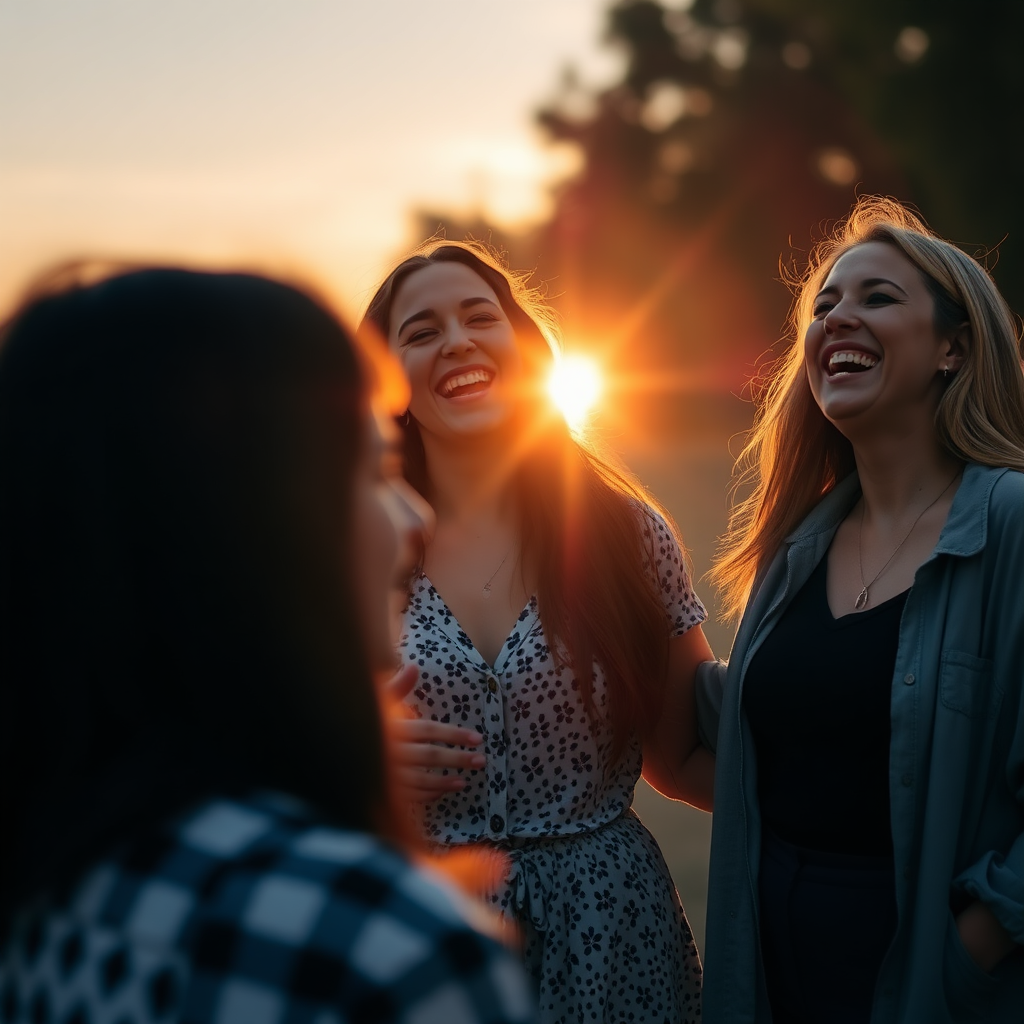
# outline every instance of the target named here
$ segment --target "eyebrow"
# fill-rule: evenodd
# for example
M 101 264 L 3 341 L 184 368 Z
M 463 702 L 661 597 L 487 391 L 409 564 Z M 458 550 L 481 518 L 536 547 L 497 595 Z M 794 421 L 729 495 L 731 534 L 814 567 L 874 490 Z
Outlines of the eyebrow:
M 413 314 L 404 321 L 398 329 L 398 333 L 400 336 L 409 325 L 417 322 L 434 318 L 436 314 L 435 310 L 428 308 Z M 466 309 L 479 304 L 486 304 L 497 308 L 497 304 L 492 300 L 485 297 L 472 297 L 460 301 L 458 305 L 460 309 Z
M 883 278 L 878 277 L 865 279 L 860 284 L 860 288 L 869 288 L 881 284 L 888 285 L 894 288 L 906 296 L 908 293 L 900 286 L 893 281 Z M 839 291 L 837 286 L 833 285 L 824 288 L 817 294 L 816 298 L 829 293 L 835 293 Z

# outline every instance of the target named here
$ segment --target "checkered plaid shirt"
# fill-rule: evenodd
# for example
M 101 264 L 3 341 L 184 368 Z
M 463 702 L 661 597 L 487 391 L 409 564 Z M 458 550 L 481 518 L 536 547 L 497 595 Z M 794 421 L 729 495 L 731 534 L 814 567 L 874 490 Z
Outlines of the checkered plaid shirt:
M 295 1024 L 519 1024 L 533 1019 L 531 997 L 519 963 L 504 947 L 473 929 L 469 905 L 459 894 L 372 837 L 322 826 L 304 807 L 283 797 L 263 795 L 242 801 L 218 799 L 206 803 L 159 832 L 92 867 L 69 896 L 23 916 L 0 953 L 0 1023 L 5 1024 Z

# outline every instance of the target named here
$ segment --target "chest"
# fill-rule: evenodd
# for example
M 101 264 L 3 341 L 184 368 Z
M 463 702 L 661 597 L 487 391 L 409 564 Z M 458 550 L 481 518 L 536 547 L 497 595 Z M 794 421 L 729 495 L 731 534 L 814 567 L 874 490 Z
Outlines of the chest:
M 512 632 L 530 596 L 519 556 L 518 546 L 513 534 L 475 535 L 465 532 L 439 531 L 426 555 L 424 571 L 478 654 L 491 666 L 495 665 L 503 647 Z

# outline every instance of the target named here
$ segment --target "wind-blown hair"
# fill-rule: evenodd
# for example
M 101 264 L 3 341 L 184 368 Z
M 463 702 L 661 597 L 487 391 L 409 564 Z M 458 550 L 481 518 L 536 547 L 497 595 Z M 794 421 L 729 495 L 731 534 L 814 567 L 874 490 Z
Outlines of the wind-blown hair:
M 936 412 L 935 428 L 943 446 L 955 459 L 1024 470 L 1024 380 L 1018 324 L 986 270 L 976 260 L 934 234 L 916 214 L 894 199 L 866 196 L 858 201 L 849 217 L 813 251 L 806 273 L 792 281 L 796 299 L 790 317 L 790 349 L 770 369 L 760 388 L 760 406 L 752 430 L 737 462 L 737 486 L 750 492 L 735 508 L 711 577 L 722 590 L 724 609 L 731 618 L 740 615 L 756 576 L 813 506 L 841 479 L 856 468 L 851 444 L 824 416 L 813 399 L 804 368 L 803 338 L 813 318 L 813 301 L 836 261 L 853 247 L 871 241 L 892 245 L 917 268 L 935 304 L 935 330 L 948 337 L 966 323 L 969 333 L 964 363 L 945 389 Z
M 305 799 L 335 823 L 388 836 L 392 829 L 374 684 L 361 641 L 352 551 L 352 495 L 374 372 L 332 314 L 296 289 L 255 276 L 149 269 L 35 297 L 2 329 L 0 348 L 0 925 L 33 894 L 70 880 L 113 843 L 195 800 L 267 787 Z
M 519 507 L 522 557 L 538 571 L 538 606 L 547 633 L 562 644 L 572 666 L 587 666 L 576 674 L 585 702 L 593 712 L 591 665 L 600 662 L 608 683 L 610 721 L 615 738 L 614 758 L 633 731 L 648 726 L 658 707 L 668 654 L 668 629 L 657 580 L 652 577 L 650 544 L 643 535 L 650 527 L 644 509 L 656 511 L 672 529 L 671 520 L 638 483 L 589 440 L 573 434 L 545 397 L 543 385 L 559 347 L 554 315 L 522 278 L 512 274 L 484 245 L 432 239 L 393 269 L 372 297 L 363 320 L 386 340 L 390 336 L 392 304 L 402 283 L 415 271 L 440 263 L 460 263 L 490 284 L 513 328 L 523 356 L 528 386 L 511 429 L 510 447 L 517 451 L 514 481 Z M 418 426 L 411 416 L 404 428 L 406 478 L 430 501 L 431 487 Z

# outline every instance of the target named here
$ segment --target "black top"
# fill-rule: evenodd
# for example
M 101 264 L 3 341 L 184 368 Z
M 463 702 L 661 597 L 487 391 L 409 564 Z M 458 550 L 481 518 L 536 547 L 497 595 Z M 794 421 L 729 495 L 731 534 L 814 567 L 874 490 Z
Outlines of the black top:
M 890 692 L 897 651 L 899 626 L 907 591 L 867 611 L 832 618 L 826 595 L 826 556 L 796 596 L 750 662 L 744 683 L 743 707 L 754 736 L 763 824 L 786 842 L 815 850 L 878 856 L 892 856 L 889 793 Z

